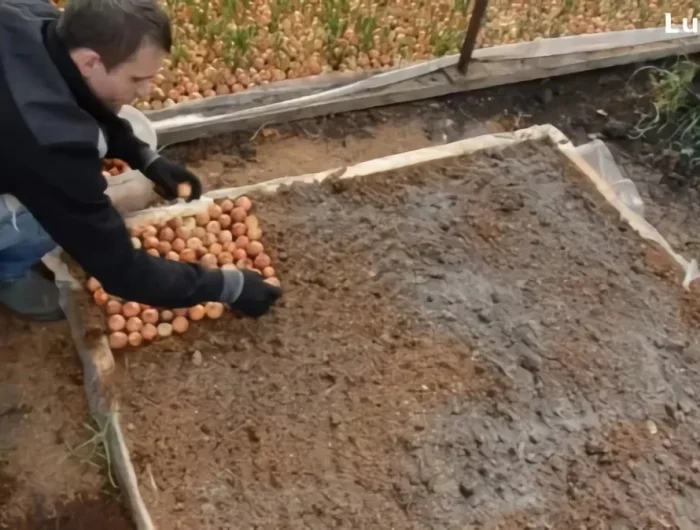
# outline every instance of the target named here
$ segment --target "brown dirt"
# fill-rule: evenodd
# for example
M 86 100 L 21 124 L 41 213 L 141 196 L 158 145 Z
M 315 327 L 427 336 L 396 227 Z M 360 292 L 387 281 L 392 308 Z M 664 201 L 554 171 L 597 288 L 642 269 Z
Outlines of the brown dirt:
M 700 526 L 697 384 L 698 331 L 687 315 L 700 311 L 699 299 L 686 297 L 669 269 L 612 213 L 602 199 L 546 145 L 528 145 L 371 177 L 293 188 L 255 202 L 286 293 L 280 305 L 268 317 L 252 322 L 227 317 L 212 325 L 196 325 L 185 340 L 173 339 L 121 356 L 124 414 L 139 480 L 153 515 L 162 528 L 425 528 L 688 529 Z
M 0 527 L 14 530 L 67 529 L 97 528 L 95 514 L 120 508 L 119 502 L 113 499 L 96 501 L 105 484 L 105 476 L 95 464 L 85 463 L 92 451 L 92 445 L 77 451 L 72 450 L 93 437 L 85 425 L 89 419 L 80 366 L 66 324 L 47 325 L 27 324 L 2 313 L 0 317 L 2 370 L 0 377 Z M 122 514 L 120 524 L 109 525 L 109 520 L 100 519 L 100 528 L 117 530 L 131 528 Z
M 677 251 L 693 256 L 700 255 L 700 239 L 696 235 L 700 228 L 700 179 L 687 175 L 677 163 L 678 155 L 662 144 L 628 140 L 625 136 L 636 124 L 642 112 L 652 113 L 647 72 L 636 73 L 641 64 L 625 66 L 469 92 L 436 99 L 373 109 L 267 127 L 166 148 L 166 154 L 188 163 L 202 177 L 207 189 L 248 184 L 282 176 L 319 171 L 431 145 L 478 135 L 527 127 L 534 124 L 551 123 L 564 132 L 576 144 L 588 142 L 593 137 L 602 137 L 611 149 L 619 166 L 637 185 L 645 202 L 647 219 L 667 238 Z M 664 67 L 672 63 L 672 59 L 648 64 Z

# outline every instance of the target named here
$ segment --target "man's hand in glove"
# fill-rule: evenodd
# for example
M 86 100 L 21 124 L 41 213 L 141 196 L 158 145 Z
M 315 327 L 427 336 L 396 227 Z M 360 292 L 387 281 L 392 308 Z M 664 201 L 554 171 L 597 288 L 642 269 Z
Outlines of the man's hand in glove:
M 224 278 L 224 286 L 221 301 L 226 304 L 233 310 L 239 311 L 249 317 L 257 318 L 268 312 L 270 308 L 282 295 L 282 290 L 278 287 L 265 282 L 261 276 L 254 272 L 247 270 L 239 270 L 223 270 Z
M 168 200 L 173 200 L 179 198 L 178 187 L 181 185 L 188 185 L 191 190 L 189 197 L 182 197 L 188 201 L 199 199 L 201 195 L 202 189 L 201 183 L 197 176 L 192 173 L 183 166 L 158 155 L 153 161 L 148 164 L 143 172 L 146 177 L 156 184 L 156 190 L 159 195 Z

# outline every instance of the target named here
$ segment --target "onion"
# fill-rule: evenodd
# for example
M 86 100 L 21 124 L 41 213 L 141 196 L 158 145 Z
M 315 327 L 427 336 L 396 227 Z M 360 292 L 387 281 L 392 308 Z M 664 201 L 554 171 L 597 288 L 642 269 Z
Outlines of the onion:
M 231 212 L 231 217 L 234 222 L 242 222 L 246 219 L 247 215 L 246 211 L 242 208 L 238 207 L 235 207 Z
M 189 310 L 187 309 L 189 308 L 177 308 L 173 310 L 174 315 L 177 316 L 187 316 Z
M 231 232 L 233 237 L 239 237 L 245 235 L 247 231 L 247 226 L 243 223 L 234 223 L 231 229 Z
M 207 224 L 206 228 L 207 232 L 213 234 L 219 234 L 221 230 L 221 226 L 218 221 L 211 221 Z
M 214 256 L 218 256 L 223 250 L 223 247 L 221 243 L 216 242 L 212 244 L 211 244 L 209 248 L 210 253 L 216 255 Z
M 234 259 L 232 254 L 229 252 L 221 252 L 218 256 L 218 261 L 219 265 L 223 266 L 224 265 L 233 263 Z
M 191 184 L 190 184 L 186 182 L 184 183 L 179 183 L 177 187 L 177 194 L 179 198 L 181 198 L 186 199 L 190 197 L 192 193 L 192 189 Z
M 238 207 L 242 208 L 245 212 L 249 212 L 252 208 L 252 203 L 251 201 L 248 197 L 244 196 L 240 196 L 242 197 L 238 197 L 235 201 L 235 206 Z
M 233 241 L 233 235 L 231 231 L 227 230 L 222 230 L 218 235 L 218 242 L 222 244 L 224 244 L 229 243 Z
M 109 344 L 110 348 L 115 349 L 121 349 L 125 347 L 128 343 L 128 338 L 125 332 L 117 331 L 110 334 L 109 339 Z
M 94 301 L 97 305 L 102 306 L 107 304 L 109 300 L 109 295 L 102 288 L 98 288 L 93 294 Z
M 156 324 L 159 319 L 159 315 L 158 310 L 152 308 L 150 309 L 145 309 L 141 315 L 143 322 L 150 324 Z
M 177 230 L 179 228 L 183 226 L 183 221 L 181 217 L 175 217 L 167 221 L 167 225 L 171 227 L 173 230 Z
M 145 239 L 149 237 L 156 237 L 158 232 L 158 231 L 154 226 L 150 225 L 144 227 L 141 233 L 141 236 Z
M 168 242 L 172 242 L 175 237 L 175 234 L 173 229 L 167 226 L 161 230 L 159 236 L 160 240 L 163 241 Z
M 137 249 L 141 249 L 142 247 L 142 245 L 141 240 L 136 237 L 132 237 L 131 240 L 131 241 L 133 248 Z
M 139 304 L 135 302 L 127 302 L 123 304 L 122 311 L 123 315 L 127 318 L 133 317 L 139 315 L 141 311 L 141 308 Z
M 175 238 L 177 239 L 174 239 L 171 245 L 173 251 L 179 253 L 183 251 L 186 247 L 186 241 L 180 238 Z
M 107 324 L 108 328 L 112 331 L 121 331 L 125 328 L 126 324 L 126 319 L 120 314 L 114 314 L 109 317 Z
M 184 241 L 188 240 L 192 235 L 192 229 L 183 226 L 176 229 L 175 232 L 176 237 Z
M 205 313 L 205 309 L 203 305 L 198 304 L 188 309 L 188 316 L 191 320 L 195 321 L 199 321 L 204 317 Z
M 222 303 L 216 302 L 210 302 L 205 305 L 205 312 L 207 317 L 211 319 L 217 319 L 222 316 L 224 311 L 224 307 Z
M 135 331 L 128 334 L 128 341 L 131 346 L 135 347 L 139 346 L 142 342 L 143 338 L 140 332 L 139 331 Z
M 172 326 L 174 332 L 180 334 L 185 333 L 189 327 L 189 321 L 183 316 L 178 316 L 173 319 Z
M 159 254 L 164 255 L 169 254 L 167 253 L 171 251 L 172 246 L 171 245 L 168 241 L 160 241 L 158 244 L 157 249 L 159 253 Z
M 107 302 L 106 307 L 106 311 L 108 315 L 120 314 L 122 311 L 122 305 L 119 301 L 115 300 L 111 300 Z
M 230 227 L 232 223 L 232 220 L 229 214 L 222 214 L 218 219 L 218 221 L 222 229 L 226 229 Z
M 247 247 L 247 252 L 249 256 L 254 258 L 263 253 L 264 249 L 262 244 L 258 241 L 251 241 Z
M 172 335 L 173 331 L 173 325 L 169 323 L 162 323 L 157 326 L 157 332 L 160 337 L 168 337 Z
M 191 237 L 191 238 L 187 240 L 186 244 L 188 249 L 196 250 L 202 247 L 203 243 L 202 244 L 202 240 L 197 237 Z
M 229 199 L 224 199 L 221 203 L 221 207 L 223 212 L 226 213 L 230 212 L 234 207 L 234 202 Z
M 143 326 L 143 321 L 138 317 L 130 317 L 126 322 L 126 327 L 127 331 L 132 332 L 141 330 Z
M 197 238 L 202 239 L 206 236 L 207 233 L 205 228 L 203 227 L 198 226 L 194 228 L 192 232 L 192 236 Z
M 197 261 L 197 254 L 195 250 L 188 248 L 187 248 L 180 253 L 180 261 L 181 261 L 189 263 L 193 263 Z
M 279 281 L 276 277 L 269 277 L 264 280 L 264 281 L 270 284 L 275 286 L 280 287 L 281 285 Z
M 155 325 L 150 323 L 146 323 L 143 327 L 141 331 L 141 335 L 145 341 L 151 341 L 155 339 L 158 334 L 157 329 Z
M 235 241 L 236 248 L 239 249 L 247 250 L 248 245 L 250 241 L 248 237 L 246 236 L 238 236 L 236 240 Z
M 262 270 L 270 265 L 270 259 L 268 255 L 263 252 L 255 256 L 254 262 L 254 266 L 259 269 Z M 252 246 L 255 242 L 251 243 L 251 247 Z
M 237 248 L 232 254 L 234 261 L 237 262 L 246 258 L 247 257 L 247 253 L 245 249 L 241 248 Z
M 203 227 L 207 225 L 210 222 L 211 218 L 208 212 L 202 212 L 197 214 L 196 213 L 195 219 L 198 226 Z
M 96 291 L 101 288 L 101 284 L 96 278 L 92 277 L 87 280 L 86 285 L 89 291 L 94 293 Z
M 201 258 L 200 262 L 203 267 L 210 268 L 217 268 L 218 261 L 217 256 L 211 253 L 207 253 Z
M 250 240 L 254 241 L 258 241 L 261 239 L 262 235 L 262 230 L 258 227 L 250 227 L 247 232 L 247 236 Z
M 160 314 L 160 318 L 165 322 L 170 322 L 174 319 L 174 315 L 173 311 L 169 310 L 162 310 Z
M 172 251 L 170 251 L 165 255 L 166 259 L 174 261 L 178 261 L 180 260 L 180 256 L 178 252 Z
M 160 255 L 157 249 L 153 248 L 147 250 L 147 253 L 152 256 L 156 257 L 160 257 Z
M 218 240 L 218 236 L 212 233 L 207 232 L 203 240 L 203 244 L 208 247 L 217 242 Z
M 144 237 L 143 247 L 146 249 L 156 248 L 158 246 L 159 242 L 158 238 L 154 236 Z
M 208 208 L 207 212 L 212 220 L 217 219 L 222 215 L 223 211 L 223 210 L 220 206 L 215 203 L 212 203 Z
M 260 225 L 259 219 L 254 215 L 250 215 L 244 219 L 244 223 L 248 229 L 254 228 L 258 228 Z

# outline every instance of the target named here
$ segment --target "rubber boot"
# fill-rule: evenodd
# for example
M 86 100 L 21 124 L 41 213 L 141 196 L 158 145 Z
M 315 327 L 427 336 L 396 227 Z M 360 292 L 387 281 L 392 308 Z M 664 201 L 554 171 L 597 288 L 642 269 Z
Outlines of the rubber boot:
M 26 275 L 19 279 L 7 281 L 0 279 L 0 304 L 5 306 L 18 316 L 25 319 L 44 322 L 52 322 L 65 319 L 64 314 L 59 304 L 59 290 L 55 284 L 34 270 L 29 270 Z

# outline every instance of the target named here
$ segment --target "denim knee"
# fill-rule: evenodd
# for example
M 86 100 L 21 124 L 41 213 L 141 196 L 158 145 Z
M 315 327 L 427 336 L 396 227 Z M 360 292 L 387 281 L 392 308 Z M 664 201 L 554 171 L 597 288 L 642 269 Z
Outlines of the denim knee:
M 56 244 L 31 214 L 23 206 L 13 212 L 8 205 L 7 196 L 0 195 L 0 279 L 13 279 L 23 275 L 47 253 L 56 248 Z

